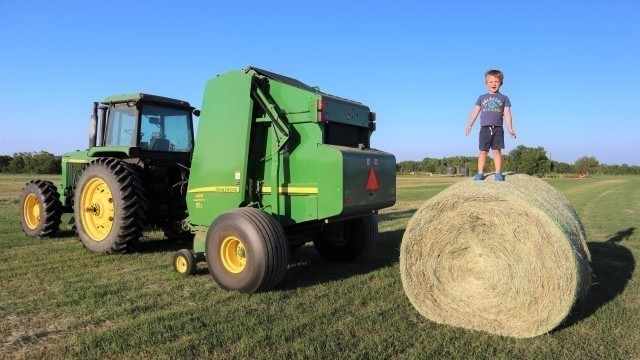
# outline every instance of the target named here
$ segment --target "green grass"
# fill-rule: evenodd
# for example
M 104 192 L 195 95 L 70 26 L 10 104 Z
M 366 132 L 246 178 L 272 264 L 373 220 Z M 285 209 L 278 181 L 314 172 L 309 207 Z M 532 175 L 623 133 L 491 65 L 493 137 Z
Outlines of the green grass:
M 173 272 L 170 262 L 174 251 L 181 247 L 163 240 L 161 232 L 145 232 L 143 251 L 134 254 L 115 256 L 98 256 L 85 250 L 73 232 L 66 230 L 52 239 L 26 238 L 21 231 L 18 215 L 18 197 L 22 187 L 30 176 L 0 176 L 0 358 L 276 358 L 640 358 L 640 289 L 635 262 L 640 252 L 640 177 L 598 177 L 587 179 L 549 179 L 549 183 L 564 193 L 576 209 L 585 226 L 592 255 L 595 284 L 587 298 L 562 327 L 547 335 L 525 340 L 512 339 L 435 324 L 420 316 L 405 297 L 399 275 L 399 247 L 406 224 L 421 203 L 458 179 L 412 176 L 398 177 L 398 205 L 379 214 L 381 237 L 376 252 L 354 264 L 338 265 L 323 262 L 310 244 L 293 253 L 288 275 L 280 289 L 251 296 L 219 289 L 203 266 L 194 277 L 183 278 Z

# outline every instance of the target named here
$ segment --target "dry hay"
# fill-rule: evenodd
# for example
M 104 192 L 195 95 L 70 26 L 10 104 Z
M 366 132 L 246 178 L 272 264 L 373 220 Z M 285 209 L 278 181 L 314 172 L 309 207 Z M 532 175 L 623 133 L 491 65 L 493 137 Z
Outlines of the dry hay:
M 409 222 L 402 241 L 400 256 L 400 265 L 403 287 L 410 301 L 421 314 L 435 322 L 507 336 L 525 338 L 547 333 L 563 322 L 578 299 L 585 295 L 591 283 L 590 255 L 586 245 L 584 230 L 573 208 L 559 192 L 541 180 L 525 175 L 511 175 L 503 182 L 495 182 L 492 176 L 483 181 L 464 181 L 451 186 L 424 203 Z

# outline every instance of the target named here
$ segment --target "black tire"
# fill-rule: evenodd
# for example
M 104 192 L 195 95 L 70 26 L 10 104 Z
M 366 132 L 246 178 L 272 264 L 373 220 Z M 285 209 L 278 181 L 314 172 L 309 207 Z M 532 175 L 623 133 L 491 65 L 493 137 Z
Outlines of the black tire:
M 350 262 L 368 253 L 376 246 L 378 238 L 378 226 L 377 221 L 372 214 L 362 217 L 335 223 L 326 224 L 323 228 L 320 237 L 313 242 L 318 252 L 325 260 L 329 261 Z
M 61 221 L 61 216 L 63 212 L 59 194 L 55 185 L 49 181 L 37 180 L 33 180 L 25 184 L 20 200 L 20 215 L 22 228 L 26 235 L 34 237 L 46 237 L 55 235 L 58 232 Z
M 270 290 L 281 282 L 287 269 L 289 258 L 289 249 L 284 231 L 279 223 L 264 211 L 254 208 L 240 208 L 222 214 L 213 221 L 207 234 L 205 250 L 207 264 L 212 277 L 220 287 L 230 290 L 235 290 L 250 294 Z
M 133 169 L 135 165 L 129 164 L 114 158 L 101 158 L 92 162 L 83 172 L 79 179 L 74 198 L 74 207 L 75 223 L 78 234 L 85 247 L 92 252 L 114 254 L 127 252 L 131 246 L 138 242 L 141 235 L 145 218 L 146 202 L 143 183 L 138 172 Z
M 184 276 L 189 276 L 195 273 L 197 263 L 194 255 L 191 250 L 185 249 L 180 249 L 174 254 L 173 259 L 173 266 L 175 271 Z

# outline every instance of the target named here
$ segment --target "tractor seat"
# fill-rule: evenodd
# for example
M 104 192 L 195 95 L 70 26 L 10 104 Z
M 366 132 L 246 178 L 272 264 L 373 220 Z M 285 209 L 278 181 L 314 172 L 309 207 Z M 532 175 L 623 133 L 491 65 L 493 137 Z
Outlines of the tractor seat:
M 150 146 L 151 144 L 151 150 L 160 151 L 169 151 L 170 149 L 170 142 L 168 139 L 156 138 L 152 138 L 151 141 Z

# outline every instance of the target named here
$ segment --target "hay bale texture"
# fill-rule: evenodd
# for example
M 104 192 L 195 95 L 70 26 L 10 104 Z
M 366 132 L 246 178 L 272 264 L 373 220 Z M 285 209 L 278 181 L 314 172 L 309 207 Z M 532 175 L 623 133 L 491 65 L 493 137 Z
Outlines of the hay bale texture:
M 563 322 L 578 299 L 584 296 L 591 284 L 590 257 L 583 228 L 573 208 L 561 194 L 543 181 L 526 175 L 508 175 L 505 182 L 495 182 L 492 176 L 483 181 L 466 180 L 453 185 L 435 196 L 422 205 L 409 222 L 401 243 L 400 266 L 403 287 L 409 299 L 419 313 L 435 322 L 507 336 L 522 338 L 537 336 L 548 332 Z

